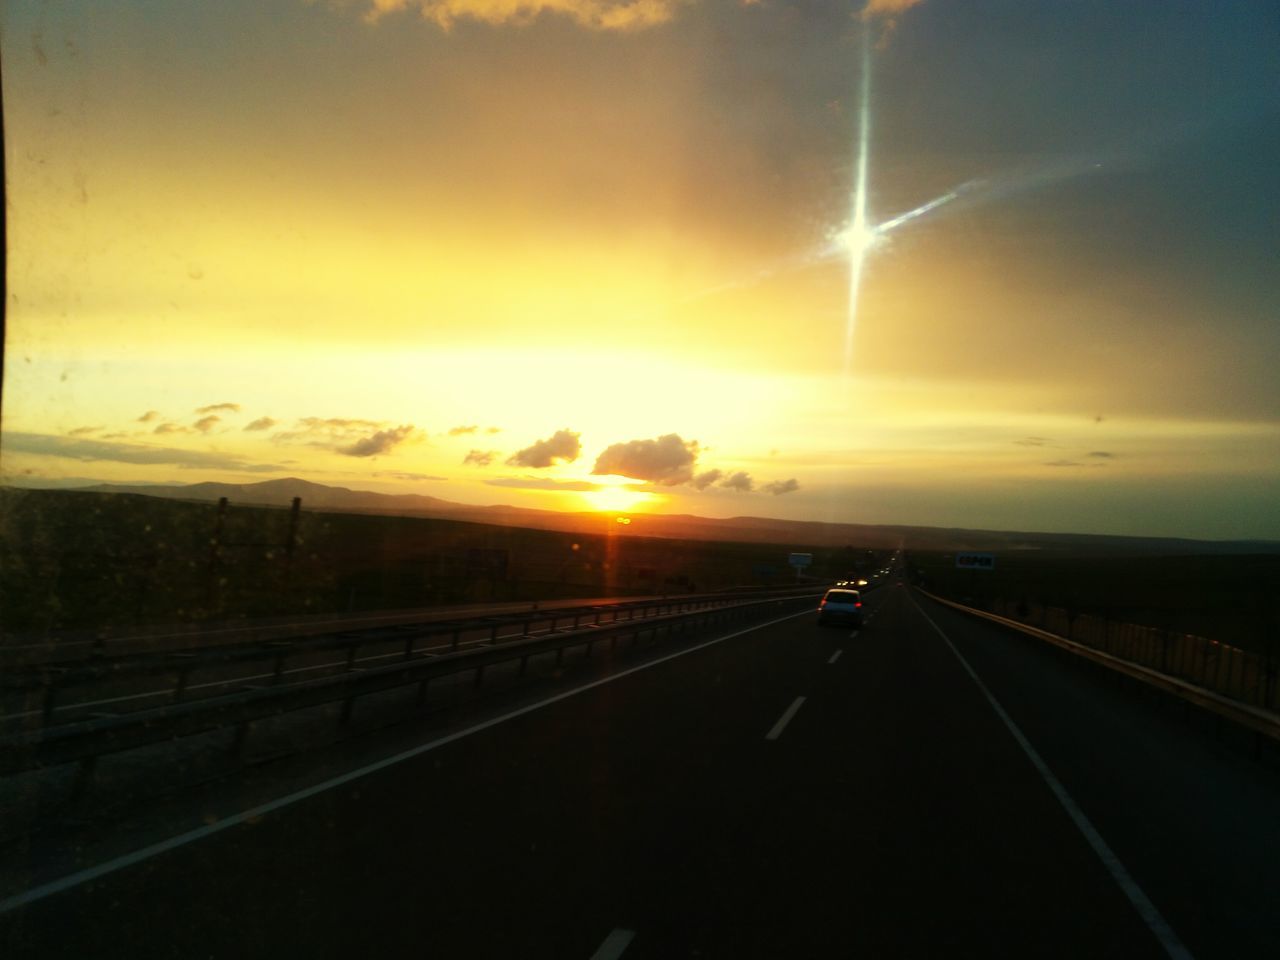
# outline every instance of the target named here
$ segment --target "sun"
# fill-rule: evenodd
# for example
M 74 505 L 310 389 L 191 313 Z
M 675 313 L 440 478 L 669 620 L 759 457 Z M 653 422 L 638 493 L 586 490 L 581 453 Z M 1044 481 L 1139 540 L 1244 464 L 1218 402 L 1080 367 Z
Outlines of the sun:
M 863 257 L 880 239 L 880 233 L 876 228 L 868 226 L 864 223 L 855 222 L 848 226 L 836 236 L 836 241 L 845 251 L 851 260 L 855 261 Z
M 609 476 L 591 478 L 601 485 L 599 489 L 583 492 L 582 496 L 593 510 L 604 512 L 625 512 L 638 505 L 650 502 L 655 498 L 652 494 L 634 489 L 636 481 L 630 478 Z

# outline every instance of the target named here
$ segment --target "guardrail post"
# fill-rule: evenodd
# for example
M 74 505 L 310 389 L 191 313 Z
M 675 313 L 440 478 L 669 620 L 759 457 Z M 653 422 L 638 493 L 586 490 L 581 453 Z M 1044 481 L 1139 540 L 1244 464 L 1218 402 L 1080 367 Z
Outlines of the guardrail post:
M 403 659 L 407 660 L 412 658 L 415 639 L 413 636 L 409 636 L 406 640 L 404 650 Z
M 175 654 L 180 660 L 180 664 L 173 694 L 173 702 L 180 702 L 184 697 L 189 680 L 190 671 L 192 667 L 191 661 L 195 655 L 191 654 Z
M 251 723 L 247 721 L 238 724 L 235 730 L 231 748 L 232 753 L 237 762 L 243 761 L 246 752 Z
M 45 673 L 44 680 L 45 686 L 42 707 L 42 721 L 46 726 L 51 723 L 56 707 L 57 688 L 56 683 L 58 674 Z
M 458 649 L 460 640 L 460 628 L 455 627 L 452 632 L 451 649 L 455 651 Z
M 495 622 L 491 627 L 490 640 L 490 645 L 496 645 L 498 637 L 498 632 L 500 624 Z
M 347 644 L 347 650 L 348 650 L 345 668 L 349 672 L 353 670 L 355 666 L 356 654 L 358 644 L 354 642 Z
M 78 808 L 82 805 L 94 782 L 98 759 L 97 754 L 83 759 L 79 763 L 70 798 L 73 807 Z

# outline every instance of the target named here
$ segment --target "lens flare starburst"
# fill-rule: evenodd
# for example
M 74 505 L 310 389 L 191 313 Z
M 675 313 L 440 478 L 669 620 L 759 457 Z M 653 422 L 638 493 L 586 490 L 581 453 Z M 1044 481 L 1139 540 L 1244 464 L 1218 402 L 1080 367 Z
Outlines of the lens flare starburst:
M 855 180 L 851 198 L 851 215 L 849 224 L 837 237 L 849 255 L 849 285 L 844 350 L 844 365 L 846 373 L 851 369 L 859 303 L 859 295 L 866 256 L 875 239 L 876 229 L 868 226 L 867 209 L 867 190 L 869 157 L 871 61 L 870 30 L 864 28 L 862 34 L 857 157 Z

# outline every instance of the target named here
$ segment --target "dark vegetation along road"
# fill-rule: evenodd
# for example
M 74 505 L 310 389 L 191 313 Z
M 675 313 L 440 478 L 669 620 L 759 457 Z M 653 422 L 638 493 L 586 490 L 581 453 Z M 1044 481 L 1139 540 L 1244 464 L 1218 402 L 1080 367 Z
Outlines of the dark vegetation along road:
M 570 684 L 479 720 L 271 805 L 214 820 L 138 856 L 123 855 L 97 875 L 76 874 L 3 902 L 0 929 L 9 956 L 232 957 L 284 956 L 603 957 L 1268 957 L 1280 942 L 1280 776 L 1266 751 L 1256 760 L 1249 740 L 1167 700 L 1015 633 L 943 607 L 901 585 L 867 593 L 863 630 L 819 628 L 811 611 L 610 664 L 610 672 L 567 676 Z

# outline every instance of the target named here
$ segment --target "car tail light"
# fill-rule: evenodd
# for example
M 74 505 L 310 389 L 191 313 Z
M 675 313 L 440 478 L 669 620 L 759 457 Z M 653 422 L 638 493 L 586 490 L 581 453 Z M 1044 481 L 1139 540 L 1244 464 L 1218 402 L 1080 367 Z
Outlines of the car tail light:
M 860 601 L 858 602 L 856 602 L 855 605 L 856 608 L 860 608 L 862 605 Z

